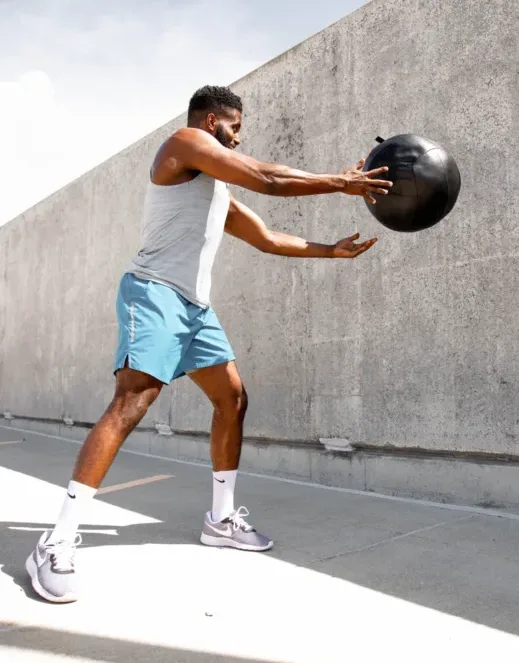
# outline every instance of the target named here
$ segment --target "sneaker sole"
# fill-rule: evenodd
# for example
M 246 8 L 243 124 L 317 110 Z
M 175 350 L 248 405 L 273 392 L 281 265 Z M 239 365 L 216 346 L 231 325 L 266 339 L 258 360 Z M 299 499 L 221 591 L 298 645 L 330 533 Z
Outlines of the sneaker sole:
M 273 542 L 271 541 L 265 546 L 256 546 L 244 544 L 225 537 L 215 537 L 202 533 L 200 540 L 203 545 L 215 547 L 228 547 L 241 550 L 255 552 L 261 552 L 269 550 L 273 547 Z
M 32 553 L 26 561 L 25 567 L 31 579 L 31 583 L 34 590 L 38 595 L 50 602 L 55 603 L 69 603 L 77 601 L 77 595 L 73 593 L 70 593 L 62 597 L 57 597 L 47 592 L 42 586 L 39 581 L 37 571 L 37 567 Z

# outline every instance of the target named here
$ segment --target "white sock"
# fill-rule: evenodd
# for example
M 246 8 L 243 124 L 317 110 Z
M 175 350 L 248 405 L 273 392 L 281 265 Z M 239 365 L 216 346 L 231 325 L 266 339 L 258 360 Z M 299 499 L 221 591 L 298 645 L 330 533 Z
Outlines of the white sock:
M 59 516 L 53 531 L 49 537 L 48 542 L 53 542 L 61 540 L 70 541 L 74 541 L 86 503 L 93 498 L 98 490 L 74 481 L 69 481 L 67 493 Z
M 234 510 L 234 492 L 237 474 L 237 469 L 230 471 L 213 472 L 213 502 L 211 515 L 213 522 L 219 522 L 230 515 Z

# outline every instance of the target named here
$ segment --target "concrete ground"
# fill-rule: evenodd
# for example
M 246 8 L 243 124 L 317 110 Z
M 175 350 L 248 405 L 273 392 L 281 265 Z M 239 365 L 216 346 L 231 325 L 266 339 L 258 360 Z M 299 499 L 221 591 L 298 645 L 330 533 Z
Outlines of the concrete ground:
M 67 605 L 51 605 L 37 599 L 27 581 L 23 565 L 41 531 L 55 521 L 79 446 L 57 438 L 0 426 L 0 662 L 56 663 L 65 661 L 158 662 L 243 662 L 328 663 L 352 661 L 511 661 L 519 658 L 519 565 L 519 515 L 404 500 L 251 475 L 239 476 L 236 500 L 250 509 L 253 525 L 274 537 L 276 544 L 271 552 L 262 554 L 204 548 L 198 541 L 203 513 L 210 506 L 212 482 L 208 467 L 121 452 L 103 484 L 103 491 L 91 504 L 81 529 L 84 541 L 77 554 L 83 587 L 81 601 Z

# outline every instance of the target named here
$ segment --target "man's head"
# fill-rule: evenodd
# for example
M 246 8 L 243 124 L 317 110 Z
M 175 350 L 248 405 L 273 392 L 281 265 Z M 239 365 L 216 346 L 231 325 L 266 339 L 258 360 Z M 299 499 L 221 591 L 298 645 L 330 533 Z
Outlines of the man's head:
M 233 149 L 240 143 L 239 133 L 241 126 L 243 108 L 241 99 L 227 87 L 211 86 L 205 86 L 195 92 L 190 101 L 188 113 L 188 126 L 203 129 L 212 135 L 225 147 Z

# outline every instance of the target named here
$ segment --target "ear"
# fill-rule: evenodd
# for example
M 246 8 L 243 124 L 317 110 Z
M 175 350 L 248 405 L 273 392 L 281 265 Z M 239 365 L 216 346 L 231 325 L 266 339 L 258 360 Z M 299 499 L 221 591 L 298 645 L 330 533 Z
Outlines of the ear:
M 207 128 L 211 131 L 215 131 L 216 129 L 217 123 L 217 119 L 215 114 L 213 113 L 209 113 L 206 117 L 206 122 Z

